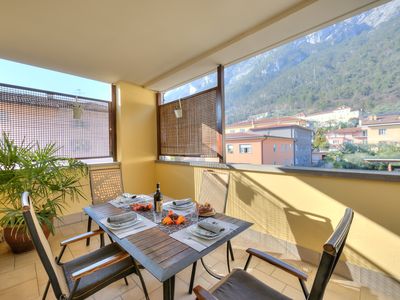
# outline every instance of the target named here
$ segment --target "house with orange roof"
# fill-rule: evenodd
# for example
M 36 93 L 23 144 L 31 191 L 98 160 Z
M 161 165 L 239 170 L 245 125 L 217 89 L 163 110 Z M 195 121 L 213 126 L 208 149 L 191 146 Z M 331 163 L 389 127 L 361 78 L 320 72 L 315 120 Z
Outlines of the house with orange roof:
M 326 134 L 326 137 L 329 144 L 330 148 L 335 149 L 339 148 L 341 146 L 346 143 L 361 144 L 366 144 L 367 142 L 367 131 L 360 127 L 355 127 L 351 128 L 343 128 L 330 131 Z
M 228 163 L 239 163 L 262 164 L 281 165 L 290 166 L 294 165 L 294 140 L 291 138 L 261 134 L 250 132 L 239 132 L 237 133 L 228 133 L 225 138 L 226 142 L 226 155 Z
M 400 114 L 393 115 L 383 115 L 379 116 L 373 115 L 361 121 L 362 126 L 367 129 L 368 140 L 368 144 L 377 144 L 381 142 L 390 143 L 400 143 Z

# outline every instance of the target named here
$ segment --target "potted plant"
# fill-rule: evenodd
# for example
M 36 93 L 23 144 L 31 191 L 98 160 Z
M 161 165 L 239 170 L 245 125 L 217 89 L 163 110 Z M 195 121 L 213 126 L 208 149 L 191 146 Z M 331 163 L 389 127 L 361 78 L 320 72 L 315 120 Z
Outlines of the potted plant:
M 14 253 L 18 253 L 33 250 L 33 245 L 27 233 L 21 208 L 21 195 L 24 191 L 28 191 L 37 216 L 47 237 L 50 233 L 54 233 L 53 219 L 59 217 L 68 202 L 77 200 L 85 197 L 82 190 L 80 179 L 87 174 L 87 166 L 78 160 L 57 156 L 59 148 L 54 144 L 42 145 L 24 142 L 17 144 L 4 132 L 0 138 L 0 225 L 4 230 L 4 237 Z

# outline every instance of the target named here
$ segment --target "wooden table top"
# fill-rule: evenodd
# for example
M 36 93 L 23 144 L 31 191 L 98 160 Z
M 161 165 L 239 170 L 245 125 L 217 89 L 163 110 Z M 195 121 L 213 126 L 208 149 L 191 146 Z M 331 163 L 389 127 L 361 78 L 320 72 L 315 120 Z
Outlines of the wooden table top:
M 238 228 L 199 253 L 187 245 L 169 236 L 168 232 L 162 230 L 161 226 L 151 228 L 121 239 L 116 236 L 104 225 L 99 221 L 106 217 L 122 213 L 125 211 L 108 203 L 104 203 L 84 208 L 84 211 L 117 243 L 149 271 L 155 277 L 162 282 L 168 279 L 204 256 L 251 226 L 251 223 L 221 214 L 216 214 L 214 218 L 235 224 Z

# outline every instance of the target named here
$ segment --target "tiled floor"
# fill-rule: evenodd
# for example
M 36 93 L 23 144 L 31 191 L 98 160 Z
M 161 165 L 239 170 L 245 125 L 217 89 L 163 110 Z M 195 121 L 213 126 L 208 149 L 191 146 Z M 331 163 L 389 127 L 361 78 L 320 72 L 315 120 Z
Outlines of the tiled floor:
M 25 254 L 13 255 L 9 250 L 7 245 L 3 241 L 0 245 L 0 299 L 25 299 L 40 299 L 47 281 L 47 277 L 38 257 L 34 251 Z M 254 258 L 249 268 L 249 272 L 272 287 L 295 299 L 304 299 L 297 279 L 274 267 Z M 369 288 L 357 286 L 354 282 L 344 280 L 334 275 L 327 288 L 325 299 L 358 299 L 362 300 L 379 299 L 390 299 L 382 295 L 375 295 Z M 89 298 L 97 300 L 145 299 L 137 276 L 130 276 L 128 286 L 121 280 L 111 285 Z M 86 224 L 82 222 L 58 228 L 56 235 L 49 238 L 54 254 L 59 252 L 59 242 L 64 239 L 85 232 Z M 195 299 L 194 295 L 189 295 L 187 291 L 190 278 L 191 266 L 177 274 L 175 300 Z M 72 259 L 99 247 L 99 241 L 94 238 L 90 247 L 86 247 L 84 242 L 79 242 L 68 247 L 62 260 Z M 215 270 L 221 273 L 226 273 L 225 256 L 225 245 L 207 256 L 205 260 Z M 162 284 L 146 271 L 142 271 L 151 299 L 162 299 Z M 250 246 L 247 239 L 245 244 L 243 240 L 237 239 L 233 241 L 235 259 L 234 266 L 243 267 L 246 259 L 245 249 Z M 218 281 L 208 275 L 199 263 L 195 285 L 199 284 L 206 288 L 210 287 Z M 306 272 L 310 277 L 308 285 L 310 285 L 315 275 L 315 267 L 302 262 L 289 261 L 294 265 Z M 54 296 L 50 293 L 47 299 L 54 299 Z

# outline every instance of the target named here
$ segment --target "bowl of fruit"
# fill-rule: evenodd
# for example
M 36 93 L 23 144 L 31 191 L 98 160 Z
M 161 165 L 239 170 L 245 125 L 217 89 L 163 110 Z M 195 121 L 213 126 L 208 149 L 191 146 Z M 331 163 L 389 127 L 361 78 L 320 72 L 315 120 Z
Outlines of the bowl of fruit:
M 168 215 L 167 216 L 163 218 L 162 223 L 164 225 L 178 225 L 183 224 L 186 222 L 186 218 L 184 216 L 175 214 L 172 210 L 168 211 Z
M 150 203 L 135 203 L 130 205 L 132 210 L 135 211 L 139 212 L 142 211 L 140 212 L 148 211 L 152 209 L 152 204 Z
M 216 213 L 215 209 L 212 207 L 210 203 L 206 202 L 204 204 L 200 204 L 199 207 L 199 216 L 204 217 L 214 216 Z

